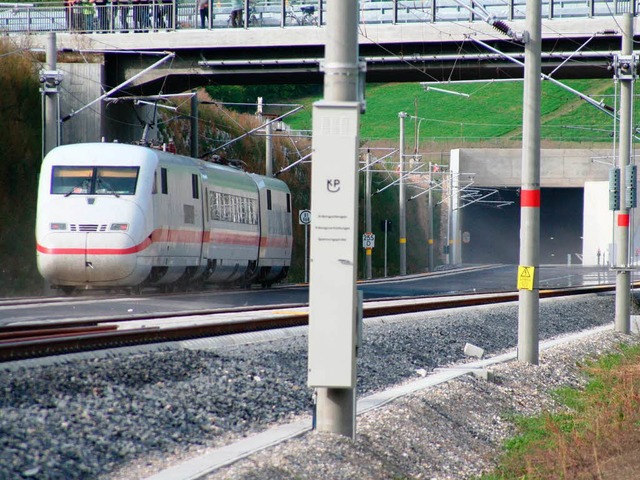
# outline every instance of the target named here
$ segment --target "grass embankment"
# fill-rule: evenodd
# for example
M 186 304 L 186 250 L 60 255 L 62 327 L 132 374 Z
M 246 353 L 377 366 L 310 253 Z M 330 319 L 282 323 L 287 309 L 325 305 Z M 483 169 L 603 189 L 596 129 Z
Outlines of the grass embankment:
M 481 480 L 516 479 L 528 480 L 539 479 L 601 479 L 620 480 L 640 477 L 640 457 L 636 454 L 640 439 L 640 346 L 622 346 L 619 353 L 606 355 L 595 362 L 582 366 L 589 379 L 585 388 L 581 390 L 566 387 L 553 393 L 565 408 L 555 413 L 548 412 L 536 417 L 514 419 L 521 431 L 521 435 L 505 443 L 506 452 L 499 468 L 492 474 L 483 476 Z
M 430 148 L 456 148 L 481 144 L 501 146 L 512 144 L 516 147 L 521 138 L 523 82 L 488 82 L 482 83 L 445 85 L 441 88 L 470 95 L 466 97 L 434 91 L 425 91 L 421 85 L 416 83 L 376 84 L 366 85 L 367 110 L 361 118 L 360 138 L 365 143 L 388 142 L 397 143 L 399 135 L 398 112 L 404 111 L 419 119 L 409 119 L 404 126 L 408 149 L 413 149 L 417 137 L 419 150 L 423 150 L 428 144 Z M 574 94 L 549 82 L 543 82 L 541 108 L 541 138 L 548 144 L 559 142 L 608 142 L 612 140 L 613 123 L 610 116 L 589 105 Z M 612 80 L 567 80 L 567 85 L 600 101 L 614 105 L 614 85 Z M 311 124 L 311 108 L 307 108 L 287 120 L 294 129 L 309 129 Z M 297 98 L 296 103 L 303 103 L 309 107 L 316 97 Z

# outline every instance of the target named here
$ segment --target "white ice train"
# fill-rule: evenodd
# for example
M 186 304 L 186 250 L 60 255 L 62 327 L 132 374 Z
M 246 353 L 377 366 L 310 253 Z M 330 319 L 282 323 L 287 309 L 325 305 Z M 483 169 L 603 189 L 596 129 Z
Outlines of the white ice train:
M 292 248 L 291 194 L 286 184 L 278 179 L 247 173 L 238 169 L 140 146 L 111 143 L 87 143 L 56 147 L 45 157 L 40 174 L 36 225 L 37 263 L 41 275 L 53 286 L 69 293 L 76 289 L 139 288 L 149 285 L 170 289 L 177 284 L 202 281 L 216 283 L 260 284 L 268 286 L 284 278 L 290 265 Z

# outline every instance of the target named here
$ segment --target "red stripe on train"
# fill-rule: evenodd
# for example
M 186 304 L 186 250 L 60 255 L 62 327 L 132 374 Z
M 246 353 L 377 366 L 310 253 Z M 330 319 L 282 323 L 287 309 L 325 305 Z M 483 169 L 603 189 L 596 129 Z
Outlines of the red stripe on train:
M 48 248 L 41 245 L 37 244 L 36 248 L 38 252 L 47 254 L 62 255 L 83 255 L 87 254 L 96 255 L 127 255 L 136 253 L 146 249 L 153 243 L 148 237 L 145 241 L 135 246 L 127 248 L 94 248 L 90 249 L 76 248 Z
M 290 248 L 292 241 L 291 237 L 284 236 L 280 236 L 276 237 L 272 236 L 273 237 L 262 237 L 260 240 L 260 247 L 267 248 Z
M 77 248 L 49 248 L 37 243 L 37 251 L 44 254 L 63 255 L 127 255 L 137 253 L 146 249 L 155 243 L 191 243 L 195 244 L 204 243 L 209 243 L 231 245 L 289 248 L 291 244 L 291 238 L 286 236 L 261 238 L 254 234 L 245 235 L 236 233 L 220 232 L 175 230 L 157 229 L 144 241 L 137 245 L 127 248 L 93 248 L 89 249 Z

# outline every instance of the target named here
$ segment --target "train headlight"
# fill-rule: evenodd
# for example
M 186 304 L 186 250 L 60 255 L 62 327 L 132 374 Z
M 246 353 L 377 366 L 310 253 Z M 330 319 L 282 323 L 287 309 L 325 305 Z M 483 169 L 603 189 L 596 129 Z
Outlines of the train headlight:
M 65 223 L 51 223 L 50 226 L 50 230 L 55 231 L 63 231 L 67 230 L 67 224 Z
M 110 229 L 112 231 L 119 231 L 123 232 L 128 230 L 129 225 L 126 223 L 113 223 L 115 224 L 111 224 Z

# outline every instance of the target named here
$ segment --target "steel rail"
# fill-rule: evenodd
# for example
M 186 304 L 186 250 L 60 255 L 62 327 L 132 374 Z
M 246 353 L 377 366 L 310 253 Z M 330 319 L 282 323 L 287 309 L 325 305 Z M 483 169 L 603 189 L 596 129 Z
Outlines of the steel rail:
M 82 325 L 63 322 L 63 327 L 60 331 L 50 324 L 32 324 L 32 330 L 23 325 L 0 327 L 0 334 L 6 334 L 5 340 L 0 340 L 0 362 L 54 355 L 72 352 L 97 350 L 117 347 L 174 341 L 303 326 L 308 324 L 308 309 L 283 313 L 294 307 L 261 307 L 253 311 L 274 311 L 273 315 L 267 317 L 217 322 L 214 318 L 209 324 L 166 327 L 157 326 L 118 330 L 114 323 L 126 319 L 122 317 L 111 317 L 103 319 L 94 319 Z M 363 306 L 363 317 L 369 318 L 418 312 L 511 302 L 518 300 L 518 291 L 439 297 L 410 297 L 365 302 Z M 611 292 L 616 286 L 599 286 L 575 287 L 566 289 L 540 290 L 540 298 Z M 129 320 L 178 318 L 201 316 L 213 316 L 223 313 L 244 312 L 248 309 L 232 309 L 203 311 L 129 316 Z

